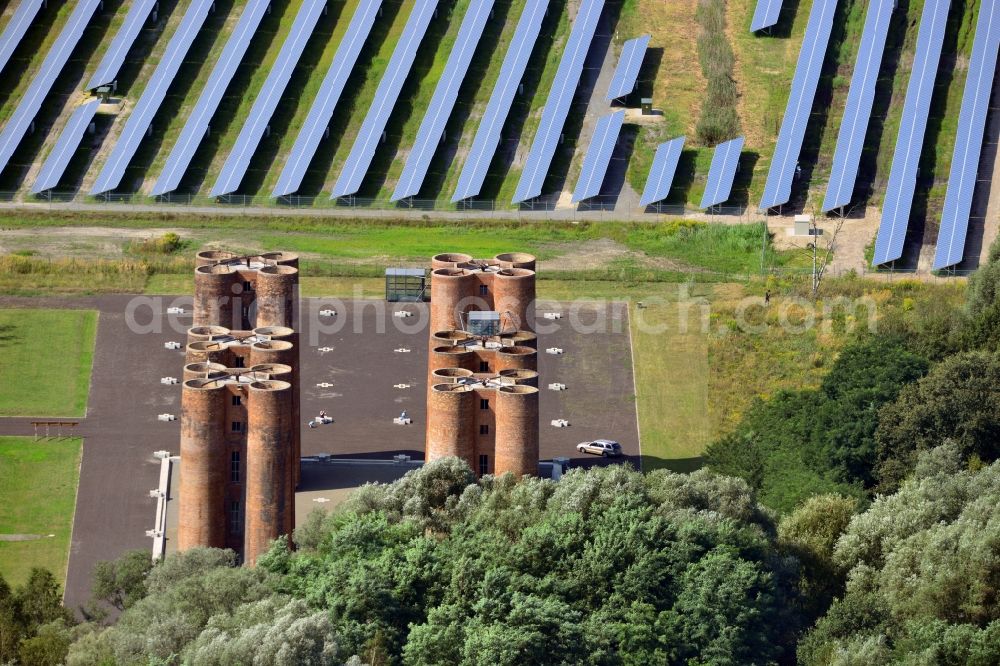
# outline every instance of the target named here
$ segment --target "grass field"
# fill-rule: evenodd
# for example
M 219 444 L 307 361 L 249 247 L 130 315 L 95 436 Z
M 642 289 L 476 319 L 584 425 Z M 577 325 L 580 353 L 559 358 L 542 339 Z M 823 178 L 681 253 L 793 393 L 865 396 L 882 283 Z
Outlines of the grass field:
M 94 310 L 0 309 L 0 392 L 0 416 L 39 416 L 60 417 L 83 416 L 86 411 L 98 315 Z
M 42 567 L 50 570 L 62 584 L 65 577 L 75 506 L 82 446 L 82 440 L 75 438 L 36 441 L 25 437 L 0 437 L 0 535 L 30 535 L 42 537 L 16 541 L 0 540 L 0 573 L 12 587 L 26 582 L 32 567 Z

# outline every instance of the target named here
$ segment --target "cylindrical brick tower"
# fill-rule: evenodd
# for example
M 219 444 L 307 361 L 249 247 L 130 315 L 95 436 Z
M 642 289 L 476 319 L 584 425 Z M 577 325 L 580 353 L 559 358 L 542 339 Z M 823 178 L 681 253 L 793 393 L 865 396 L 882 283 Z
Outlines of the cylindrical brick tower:
M 518 268 L 536 271 L 536 257 L 530 254 L 521 252 L 511 252 L 496 255 L 494 259 L 501 268 Z
M 428 395 L 426 447 L 426 461 L 429 462 L 443 457 L 456 456 L 464 460 L 474 469 L 475 438 L 474 431 L 474 419 L 475 393 L 467 386 L 450 383 L 444 383 L 433 386 Z
M 299 275 L 296 267 L 283 265 L 272 265 L 261 268 L 258 272 L 256 283 L 256 319 L 253 323 L 255 327 L 280 326 L 294 328 L 297 324 L 294 304 Z
M 477 291 L 478 280 L 472 272 L 459 268 L 439 268 L 432 271 L 431 284 L 430 329 L 431 333 L 463 328 L 461 315 L 470 310 Z
M 439 384 L 458 384 L 460 381 L 473 377 L 473 371 L 461 368 L 448 367 L 450 368 L 442 368 L 434 370 L 431 375 L 432 386 Z
M 432 372 L 437 369 L 442 368 L 461 368 L 475 372 L 477 370 L 476 353 L 462 346 L 440 346 L 434 348 L 429 355 L 429 370 Z
M 504 268 L 495 274 L 493 281 L 493 307 L 501 316 L 501 324 L 505 330 L 534 330 L 535 302 L 535 274 L 533 270 L 522 268 Z
M 189 328 L 187 335 L 187 343 L 202 341 L 209 341 L 217 337 L 225 336 L 230 334 L 230 329 L 220 326 L 212 326 L 204 325 Z
M 494 474 L 499 475 L 510 471 L 515 477 L 537 474 L 539 454 L 538 405 L 538 389 L 532 386 L 522 385 L 500 386 L 496 392 L 496 428 Z
M 201 362 L 193 362 L 185 365 L 183 369 L 182 381 L 186 381 L 190 379 L 220 379 L 228 376 L 227 367 L 221 363 Z
M 208 340 L 198 340 L 187 345 L 185 352 L 185 359 L 187 364 L 200 362 L 209 363 L 214 363 L 229 367 L 233 366 L 233 356 L 231 350 L 224 345 L 214 341 Z
M 266 551 L 270 542 L 279 537 L 290 534 L 294 525 L 294 497 L 290 483 L 288 450 L 291 446 L 290 418 L 292 393 L 290 383 L 276 380 L 252 382 L 249 387 L 248 404 L 247 468 L 244 559 L 247 564 L 253 565 L 259 555 Z
M 460 253 L 442 253 L 432 257 L 431 264 L 432 269 L 445 268 L 453 268 L 470 263 L 474 260 L 471 255 Z
M 226 468 L 225 416 L 228 393 L 224 382 L 210 379 L 189 379 L 183 383 L 182 393 L 179 496 L 178 549 L 182 551 L 198 546 L 225 547 L 226 529 L 224 500 L 225 496 Z
M 196 267 L 215 264 L 219 262 L 232 260 L 238 257 L 235 253 L 223 250 L 201 250 L 196 255 Z
M 259 337 L 269 337 L 271 339 L 254 343 L 251 347 L 248 366 L 256 366 L 262 364 L 279 364 L 291 368 L 291 375 L 282 377 L 292 385 L 292 422 L 289 426 L 292 430 L 289 467 L 293 488 L 297 486 L 300 478 L 301 441 L 300 429 L 301 421 L 298 368 L 299 357 L 297 347 L 292 341 L 297 337 L 292 329 L 279 326 L 254 328 L 254 333 Z
M 500 382 L 504 385 L 522 385 L 538 387 L 538 380 L 539 374 L 537 371 L 528 369 L 507 369 L 499 371 Z
M 229 265 L 216 264 L 218 265 L 200 265 L 195 270 L 195 288 L 193 314 L 193 326 L 218 326 L 239 328 L 239 322 L 234 319 L 234 306 L 235 296 L 234 287 L 239 287 L 239 277 Z
M 524 369 L 537 370 L 537 351 L 530 347 L 513 346 L 502 348 L 496 351 L 495 362 L 497 372 L 510 369 Z

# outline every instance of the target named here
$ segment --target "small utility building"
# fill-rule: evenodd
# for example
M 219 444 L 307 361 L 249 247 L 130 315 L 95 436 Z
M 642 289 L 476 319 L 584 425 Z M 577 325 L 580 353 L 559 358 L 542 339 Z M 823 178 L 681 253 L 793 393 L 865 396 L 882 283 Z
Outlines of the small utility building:
M 386 301 L 391 302 L 421 302 L 425 300 L 426 286 L 426 270 L 419 268 L 386 268 L 385 273 L 385 283 Z

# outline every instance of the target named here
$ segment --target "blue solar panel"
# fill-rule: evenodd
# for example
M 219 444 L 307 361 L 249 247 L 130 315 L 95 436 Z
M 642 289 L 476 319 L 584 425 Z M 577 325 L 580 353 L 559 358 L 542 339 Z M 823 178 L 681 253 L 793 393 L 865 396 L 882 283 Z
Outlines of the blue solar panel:
M 280 175 L 272 195 L 276 197 L 296 193 L 328 125 L 350 74 L 370 33 L 381 4 L 381 0 L 362 0 L 355 12 L 339 46 L 317 96 L 294 143 L 289 158 Z
M 758 0 L 751 23 L 751 32 L 755 32 L 775 25 L 778 21 L 781 8 L 781 0 Z
M 472 0 L 463 19 L 456 41 L 418 131 L 414 146 L 407 158 L 401 176 L 392 196 L 393 201 L 418 194 L 422 185 L 432 158 L 444 132 L 446 124 L 456 102 L 460 86 L 467 72 L 493 6 L 493 0 Z
M 1000 0 L 981 0 L 976 30 L 959 119 L 957 133 L 933 267 L 936 270 L 959 263 L 962 259 L 984 133 L 989 100 L 1000 47 Z
M 437 0 L 417 0 L 377 89 L 374 98 L 338 179 L 334 186 L 331 199 L 356 193 L 359 189 L 370 165 L 387 122 L 412 65 L 417 51 L 436 8 Z
M 501 70 L 475 136 L 468 156 L 463 167 L 452 203 L 479 194 L 500 139 L 501 132 L 540 30 L 549 0 L 527 0 L 516 27 L 515 32 L 502 64 Z
M 78 147 L 100 104 L 100 99 L 94 99 L 76 108 L 65 126 L 52 150 L 46 159 L 31 189 L 32 193 L 36 194 L 55 187 L 58 185 L 70 160 Z
M 236 26 L 226 44 L 200 96 L 177 141 L 172 148 L 163 170 L 150 193 L 155 196 L 163 195 L 176 189 L 188 168 L 200 143 L 203 138 L 228 86 L 241 62 L 258 27 L 270 4 L 270 0 L 249 0 Z
M 684 144 L 684 137 L 678 137 L 667 142 L 661 143 L 657 148 L 654 158 L 640 201 L 640 206 L 647 206 L 662 200 L 668 196 Z
M 733 183 L 736 173 L 740 155 L 744 142 L 744 137 L 739 137 L 716 146 L 710 168 L 706 188 L 702 198 L 700 207 L 704 209 L 724 203 L 730 198 Z
M 134 0 L 132 5 L 123 23 L 87 85 L 86 89 L 93 90 L 101 86 L 110 84 L 116 79 L 128 53 L 158 0 Z
M 789 98 L 771 162 L 760 208 L 765 209 L 787 203 L 790 198 L 792 185 L 822 66 L 831 31 L 837 0 L 815 0 L 811 10 L 796 69 Z
M 918 166 L 944 35 L 950 0 L 927 0 L 922 13 L 915 54 L 882 211 L 882 218 L 877 236 L 873 262 L 875 266 L 901 258 L 915 188 Z
M 545 105 L 541 119 L 513 198 L 513 203 L 519 203 L 540 195 L 564 125 L 603 6 L 605 0 L 583 0 L 575 20 Z
M 634 89 L 647 47 L 651 37 L 650 35 L 645 35 L 625 42 L 606 97 L 608 101 L 629 95 Z
M 831 173 L 822 209 L 825 212 L 848 205 L 851 200 L 874 99 L 874 93 L 895 0 L 873 0 L 868 9 L 860 46 L 853 72 L 844 114 L 840 126 Z
M 231 151 L 227 158 L 211 191 L 211 196 L 221 196 L 237 190 L 245 175 L 252 157 L 280 100 L 283 93 L 326 5 L 325 0 L 312 0 L 304 3 L 297 14 L 291 29 L 278 55 L 277 59 L 255 101 Z
M 120 136 L 90 192 L 91 196 L 117 189 L 129 164 L 151 124 L 192 43 L 197 36 L 213 4 L 213 0 L 192 0 L 175 32 L 170 39 L 163 56 L 136 105 L 127 120 Z
M 53 84 L 73 51 L 101 0 L 79 0 L 64 27 L 46 56 L 39 70 L 33 74 L 32 82 L 7 123 L 0 132 L 0 172 L 4 169 L 49 93 Z
M 0 36 L 0 72 L 5 67 L 9 59 L 33 21 L 45 0 L 22 0 Z
M 620 110 L 602 117 L 597 121 L 592 139 L 585 156 L 581 172 L 572 197 L 572 202 L 576 203 L 599 194 L 623 123 L 625 114 L 624 110 Z

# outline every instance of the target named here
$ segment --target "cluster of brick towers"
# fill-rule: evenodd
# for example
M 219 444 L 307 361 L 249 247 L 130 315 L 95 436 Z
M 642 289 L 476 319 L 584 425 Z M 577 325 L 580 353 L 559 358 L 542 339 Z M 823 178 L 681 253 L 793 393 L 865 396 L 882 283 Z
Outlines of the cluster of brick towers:
M 539 457 L 537 339 L 534 330 L 535 284 L 535 257 L 521 253 L 506 253 L 487 260 L 477 260 L 466 254 L 439 254 L 432 259 L 429 370 L 425 456 L 427 461 L 449 456 L 463 458 L 478 475 L 512 473 L 516 476 L 537 474 Z M 474 316 L 496 313 L 492 318 Z
M 294 526 L 294 490 L 299 480 L 300 440 L 299 395 L 299 351 L 296 321 L 298 310 L 298 257 L 279 252 L 246 257 L 218 251 L 204 251 L 196 257 L 193 327 L 188 331 L 182 391 L 178 543 L 179 550 L 200 546 L 232 548 L 250 565 L 267 549 L 271 540 L 290 534 Z

